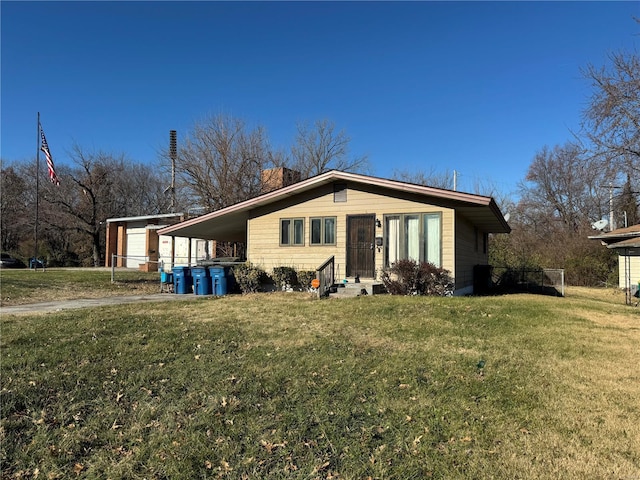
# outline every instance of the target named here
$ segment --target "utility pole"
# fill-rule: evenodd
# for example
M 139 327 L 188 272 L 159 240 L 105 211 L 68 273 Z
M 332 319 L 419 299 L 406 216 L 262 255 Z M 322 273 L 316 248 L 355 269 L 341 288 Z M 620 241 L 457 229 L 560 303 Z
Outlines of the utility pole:
M 615 222 L 615 220 L 613 208 L 613 186 L 611 182 L 609 185 L 609 205 L 610 209 L 609 216 L 610 231 L 612 231 L 616 229 Z
M 609 231 L 612 231 L 616 229 L 616 225 L 614 212 L 613 199 L 613 190 L 621 188 L 623 187 L 613 185 L 611 181 L 608 186 L 606 185 L 600 185 L 601 188 L 608 188 L 609 190 Z
M 177 155 L 177 147 L 176 130 L 170 130 L 170 147 L 171 169 L 171 187 L 170 185 L 171 193 L 171 213 L 175 213 L 176 196 L 175 189 L 175 167 Z
M 624 187 L 613 185 L 610 181 L 609 186 L 609 203 L 610 211 L 609 215 L 610 225 L 610 231 L 611 231 L 616 229 L 616 224 L 614 211 L 613 206 L 613 190 L 616 189 L 620 189 Z

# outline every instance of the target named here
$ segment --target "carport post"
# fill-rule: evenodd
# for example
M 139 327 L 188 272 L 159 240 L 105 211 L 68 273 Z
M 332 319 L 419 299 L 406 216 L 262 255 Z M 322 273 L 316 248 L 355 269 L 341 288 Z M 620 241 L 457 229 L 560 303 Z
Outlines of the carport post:
M 112 254 L 111 271 L 111 283 L 114 283 L 115 269 L 115 260 L 116 254 Z

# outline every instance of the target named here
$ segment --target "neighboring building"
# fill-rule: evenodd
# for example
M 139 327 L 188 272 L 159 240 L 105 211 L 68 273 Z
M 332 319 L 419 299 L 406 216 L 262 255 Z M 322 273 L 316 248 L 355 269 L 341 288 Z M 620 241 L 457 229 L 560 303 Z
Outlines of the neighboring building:
M 332 171 L 265 193 L 255 198 L 161 229 L 159 235 L 246 243 L 247 261 L 268 271 L 278 266 L 289 266 L 301 270 L 314 270 L 331 257 L 335 258 L 336 278 L 350 277 L 379 278 L 382 270 L 402 258 L 412 258 L 419 261 L 429 261 L 450 271 L 455 280 L 456 294 L 473 293 L 474 266 L 488 264 L 488 234 L 493 233 L 510 233 L 510 228 L 493 198 L 489 197 L 337 171 Z
M 640 281 L 640 224 L 619 229 L 593 236 L 589 236 L 590 239 L 595 239 L 599 240 L 610 249 L 614 249 L 618 252 L 619 270 L 619 287 L 627 289 L 633 293 L 637 287 Z
M 157 235 L 159 230 L 181 221 L 186 217 L 182 213 L 116 218 L 107 219 L 105 263 L 108 267 L 112 266 L 112 259 L 115 254 L 115 267 L 135 268 L 145 271 L 157 271 L 160 263 L 170 266 L 175 265 L 189 265 L 196 264 L 198 260 L 208 259 L 212 250 L 211 242 L 207 240 L 164 236 Z

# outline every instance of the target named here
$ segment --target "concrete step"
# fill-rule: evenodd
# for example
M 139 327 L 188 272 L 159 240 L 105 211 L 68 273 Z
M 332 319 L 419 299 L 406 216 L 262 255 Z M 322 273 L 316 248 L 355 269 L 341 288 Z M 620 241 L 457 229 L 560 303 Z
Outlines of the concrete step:
M 383 284 L 380 282 L 372 280 L 363 280 L 361 279 L 359 283 L 355 283 L 354 279 L 347 279 L 347 283 L 342 282 L 338 282 L 333 286 L 335 287 L 329 295 L 330 298 L 346 298 L 369 295 L 379 294 L 385 292 Z

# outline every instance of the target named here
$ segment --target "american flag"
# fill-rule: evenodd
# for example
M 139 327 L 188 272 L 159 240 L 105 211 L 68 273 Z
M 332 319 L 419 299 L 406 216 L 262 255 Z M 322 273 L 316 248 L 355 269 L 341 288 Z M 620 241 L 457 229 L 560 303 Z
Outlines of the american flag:
M 54 168 L 54 164 L 45 136 L 44 131 L 40 125 L 41 139 L 41 145 L 40 150 L 44 152 L 47 160 L 48 172 L 50 180 L 54 184 L 59 186 L 60 184 L 59 180 Z

